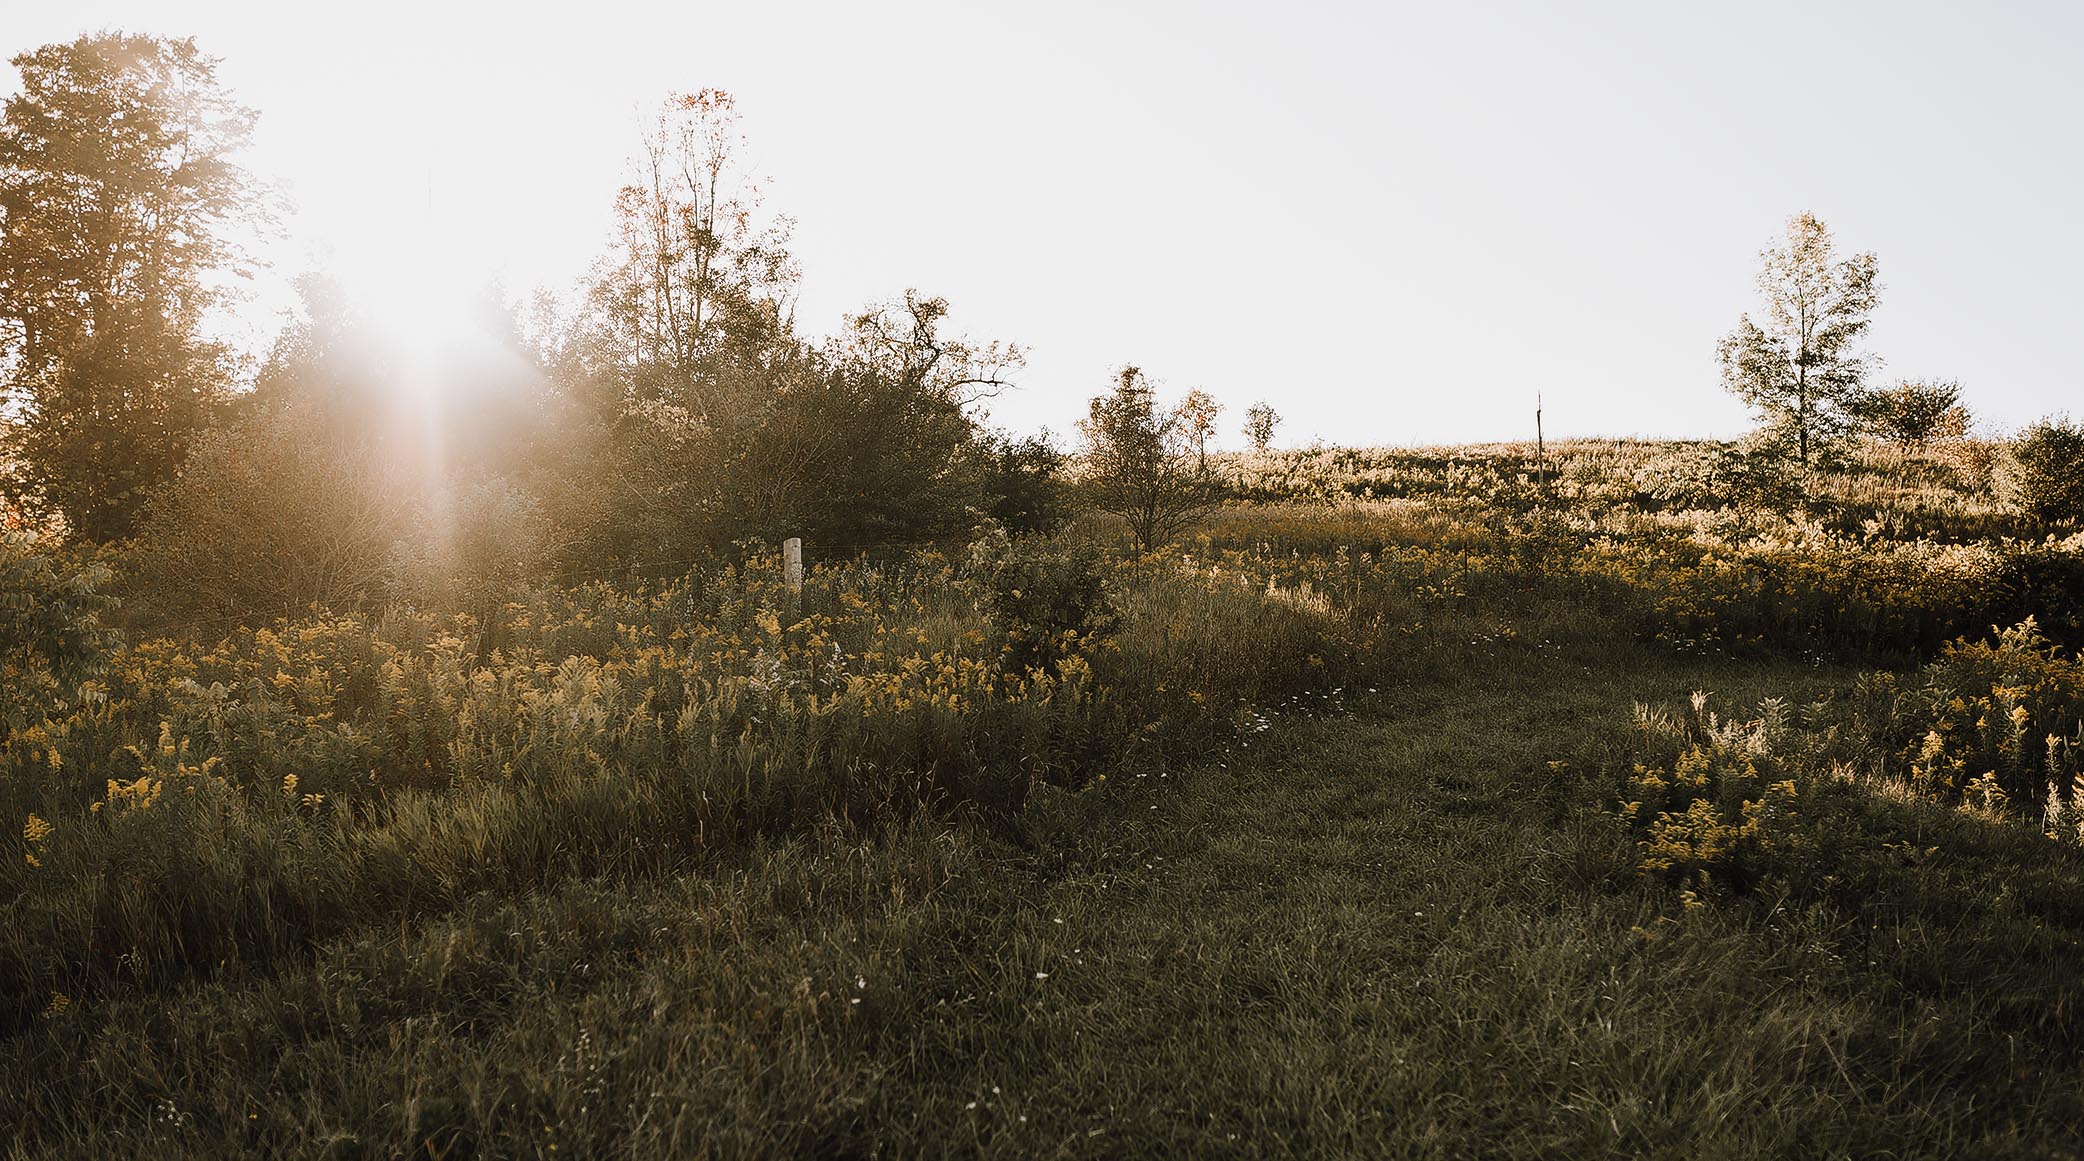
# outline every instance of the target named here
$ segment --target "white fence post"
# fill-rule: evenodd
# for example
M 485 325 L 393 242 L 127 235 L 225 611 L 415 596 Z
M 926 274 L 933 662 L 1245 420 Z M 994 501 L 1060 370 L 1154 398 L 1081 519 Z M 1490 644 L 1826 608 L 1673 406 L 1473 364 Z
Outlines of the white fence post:
M 785 584 L 792 593 L 801 594 L 803 584 L 802 540 L 797 537 L 789 537 L 783 543 L 783 564 Z

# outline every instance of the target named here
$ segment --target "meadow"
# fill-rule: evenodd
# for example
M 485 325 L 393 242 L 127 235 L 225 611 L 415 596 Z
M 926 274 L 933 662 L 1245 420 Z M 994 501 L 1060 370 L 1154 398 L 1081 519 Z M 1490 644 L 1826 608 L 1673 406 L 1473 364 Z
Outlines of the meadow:
M 1868 445 L 1815 472 L 1798 504 L 1724 445 L 1584 441 L 1433 449 L 1321 449 L 1212 457 L 1229 499 L 1174 544 L 1139 554 L 1116 522 L 1089 512 L 1050 535 L 981 534 L 906 553 L 809 550 L 807 583 L 786 586 L 774 546 L 746 541 L 664 577 L 526 585 L 474 613 L 405 604 L 229 623 L 129 623 L 101 601 L 128 563 L 12 537 L 6 609 L 45 645 L 14 658 L 1 763 L 0 1083 L 16 1156 L 1150 1156 L 2073 1156 L 2084 1150 L 2084 979 L 2084 535 L 2040 526 L 1994 497 L 2003 448 L 1963 441 L 1931 453 Z

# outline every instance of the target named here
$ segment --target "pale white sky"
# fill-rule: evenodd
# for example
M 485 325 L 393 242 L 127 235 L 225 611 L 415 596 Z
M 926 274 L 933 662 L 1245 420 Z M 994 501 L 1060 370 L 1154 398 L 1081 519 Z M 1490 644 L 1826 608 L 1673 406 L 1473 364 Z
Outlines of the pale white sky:
M 1524 437 L 1538 387 L 1552 434 L 1734 435 L 1747 418 L 1716 384 L 1714 344 L 1753 303 L 1757 253 L 1800 210 L 1822 216 L 1845 250 L 1876 250 L 1884 288 L 1870 344 L 1892 377 L 1959 377 L 1972 408 L 1998 428 L 2084 403 L 2075 335 L 2084 316 L 2083 5 L 2068 3 L 1469 3 L 1383 4 L 829 3 L 292 4 L 189 0 L 0 1 L 0 54 L 105 28 L 197 37 L 238 97 L 261 111 L 258 165 L 286 182 L 301 209 L 286 265 L 327 244 L 341 264 L 435 278 L 429 264 L 503 273 L 511 287 L 568 284 L 598 250 L 643 105 L 671 89 L 723 88 L 735 94 L 772 207 L 796 217 L 805 328 L 829 332 L 843 312 L 914 287 L 951 298 L 960 330 L 1030 347 L 1023 388 L 994 404 L 998 422 L 1065 433 L 1118 364 L 1137 361 L 1174 394 L 1201 385 L 1224 403 L 1227 444 L 1251 401 L 1269 399 L 1285 417 L 1280 443 L 1407 443 Z

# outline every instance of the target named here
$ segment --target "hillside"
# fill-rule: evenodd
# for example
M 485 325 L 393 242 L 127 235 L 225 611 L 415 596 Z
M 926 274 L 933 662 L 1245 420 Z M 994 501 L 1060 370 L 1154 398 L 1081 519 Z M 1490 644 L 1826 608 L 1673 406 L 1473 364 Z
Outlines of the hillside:
M 2084 706 L 2078 538 L 2029 537 L 1963 448 L 1928 457 L 1870 448 L 1816 478 L 1812 499 L 1783 513 L 1713 445 L 1582 442 L 1554 447 L 1545 473 L 1519 445 L 1219 458 L 1236 498 L 1180 543 L 1140 556 L 1093 514 L 1057 534 L 852 563 L 819 558 L 796 595 L 769 554 L 706 564 L 666 582 L 538 587 L 487 621 L 395 608 L 104 643 L 84 699 L 53 683 L 6 741 L 0 810 L 25 822 L 3 882 L 4 1073 L 21 1155 L 743 1155 L 1729 1155 L 2070 1156 L 2079 1151 L 2078 953 L 2084 950 Z M 20 555 L 12 584 L 81 593 L 87 562 Z

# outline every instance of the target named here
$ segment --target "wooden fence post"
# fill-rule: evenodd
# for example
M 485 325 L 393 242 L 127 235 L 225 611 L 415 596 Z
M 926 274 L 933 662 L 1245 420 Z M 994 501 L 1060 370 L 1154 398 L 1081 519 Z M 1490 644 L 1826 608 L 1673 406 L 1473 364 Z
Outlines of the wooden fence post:
M 803 585 L 802 540 L 797 537 L 789 537 L 783 543 L 783 559 L 784 581 L 791 593 L 800 595 Z
M 1535 413 L 1537 437 L 1537 488 L 1546 493 L 1546 462 L 1542 426 L 1543 411 L 1541 394 L 1537 392 L 1537 405 Z

